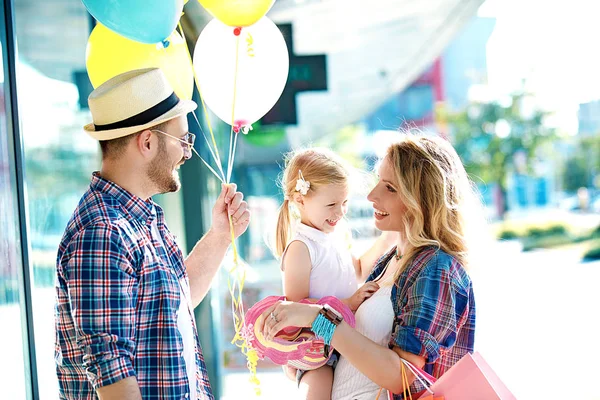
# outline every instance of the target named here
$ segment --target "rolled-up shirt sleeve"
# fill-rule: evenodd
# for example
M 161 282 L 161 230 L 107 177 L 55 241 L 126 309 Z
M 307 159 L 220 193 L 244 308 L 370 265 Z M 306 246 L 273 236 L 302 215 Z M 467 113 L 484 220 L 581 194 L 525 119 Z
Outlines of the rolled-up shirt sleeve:
M 469 306 L 468 292 L 460 288 L 453 276 L 451 265 L 452 261 L 449 257 L 432 256 L 412 285 L 406 291 L 407 295 L 402 299 L 400 313 L 396 318 L 390 342 L 390 347 L 397 346 L 403 350 L 424 357 L 427 363 L 431 363 L 437 360 L 442 352 L 450 348 L 455 344 L 460 326 L 463 322 L 461 316 L 465 314 L 465 308 Z
M 88 379 L 95 389 L 115 383 L 125 378 L 136 375 L 134 368 L 136 309 L 138 283 L 136 271 L 132 266 L 131 256 L 127 251 L 127 247 L 117 228 L 102 223 L 86 228 L 74 236 L 69 245 L 69 259 L 63 271 L 68 290 L 69 301 L 77 342 L 83 353 L 83 363 Z

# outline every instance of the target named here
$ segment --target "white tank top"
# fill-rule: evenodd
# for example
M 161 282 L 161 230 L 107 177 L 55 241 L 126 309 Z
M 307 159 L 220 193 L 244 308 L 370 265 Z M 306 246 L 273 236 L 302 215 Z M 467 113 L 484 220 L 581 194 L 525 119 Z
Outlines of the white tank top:
M 387 347 L 391 336 L 393 321 L 395 316 L 390 296 L 391 295 L 392 283 L 384 285 L 360 306 L 356 313 L 356 330 L 379 345 Z M 377 397 L 380 387 L 359 371 L 347 359 L 342 356 L 336 366 L 332 391 L 332 400 L 373 400 Z M 384 392 L 381 398 L 388 394 Z
M 328 234 L 298 222 L 295 231 L 295 235 L 288 245 L 295 241 L 299 241 L 305 244 L 308 249 L 312 266 L 310 275 L 309 292 L 309 297 L 317 299 L 327 296 L 334 296 L 340 299 L 349 298 L 357 289 L 357 279 L 348 243 L 333 233 Z M 282 259 L 286 256 L 284 251 Z

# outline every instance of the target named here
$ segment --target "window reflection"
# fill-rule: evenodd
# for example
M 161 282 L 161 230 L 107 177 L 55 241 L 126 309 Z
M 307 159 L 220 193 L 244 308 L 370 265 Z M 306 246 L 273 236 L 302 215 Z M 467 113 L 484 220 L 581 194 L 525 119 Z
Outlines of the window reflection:
M 40 398 L 45 399 L 58 399 L 58 390 L 54 362 L 54 285 L 57 248 L 67 223 L 81 196 L 89 185 L 91 173 L 99 167 L 98 144 L 83 132 L 82 126 L 92 120 L 84 102 L 80 103 L 80 94 L 85 99 L 89 89 L 81 78 L 81 72 L 85 72 L 85 50 L 90 28 L 90 19 L 82 3 L 51 0 L 32 7 L 25 2 L 15 2 L 16 29 L 19 59 L 17 67 L 17 85 L 21 134 L 23 139 L 26 186 L 29 216 L 30 261 L 33 267 L 33 312 Z
M 4 52 L 6 48 L 4 43 L 0 41 L 0 98 L 0 321 L 2 325 L 0 332 L 0 352 L 4 361 L 0 363 L 0 398 L 7 399 L 18 399 L 25 398 L 26 394 L 25 368 L 24 361 L 24 341 L 22 326 L 22 313 L 19 286 L 19 271 L 21 267 L 21 261 L 17 204 L 14 176 L 14 164 L 10 155 L 11 150 L 8 133 L 8 117 L 6 111 L 6 92 L 4 69 Z M 4 31 L 4 14 L 0 12 L 0 30 Z

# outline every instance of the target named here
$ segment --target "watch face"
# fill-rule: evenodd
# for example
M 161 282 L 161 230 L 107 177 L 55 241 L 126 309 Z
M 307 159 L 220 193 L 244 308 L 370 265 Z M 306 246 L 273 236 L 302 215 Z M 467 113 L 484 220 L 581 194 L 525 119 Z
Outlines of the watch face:
M 334 315 L 337 319 L 341 321 L 343 320 L 343 316 L 337 311 L 331 307 L 327 304 L 325 304 L 323 308 L 329 313 Z

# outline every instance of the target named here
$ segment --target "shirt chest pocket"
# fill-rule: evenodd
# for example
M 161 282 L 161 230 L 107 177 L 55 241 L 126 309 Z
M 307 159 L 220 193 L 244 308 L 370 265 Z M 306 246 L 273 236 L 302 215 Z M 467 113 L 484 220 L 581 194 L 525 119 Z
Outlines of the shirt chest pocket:
M 181 294 L 179 282 L 175 272 L 172 267 L 155 252 L 151 249 L 147 248 L 144 255 L 144 260 L 141 273 L 140 290 L 144 299 L 152 299 L 151 303 L 157 307 L 166 307 L 173 310 L 177 310 L 181 300 Z

